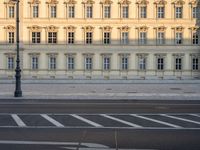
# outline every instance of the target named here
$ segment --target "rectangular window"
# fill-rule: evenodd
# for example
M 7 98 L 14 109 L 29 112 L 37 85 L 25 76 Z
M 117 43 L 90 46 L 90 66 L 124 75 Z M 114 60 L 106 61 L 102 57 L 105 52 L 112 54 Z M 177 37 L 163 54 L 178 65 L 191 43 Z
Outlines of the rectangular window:
M 139 69 L 142 70 L 146 70 L 146 58 L 139 58 Z
M 14 32 L 9 32 L 8 35 L 8 43 L 10 43 L 10 44 L 14 43 Z
M 165 44 L 165 36 L 164 32 L 158 32 L 157 37 L 157 44 L 161 45 L 164 44 Z
M 128 57 L 122 57 L 121 60 L 121 69 L 124 70 L 128 70 Z
M 122 44 L 128 44 L 129 42 L 129 36 L 128 32 L 122 32 L 122 36 L 121 41 Z
M 74 44 L 74 32 L 68 32 L 68 44 Z
M 147 7 L 145 6 L 141 7 L 140 8 L 140 18 L 147 18 Z
M 111 12 L 110 6 L 105 6 L 104 9 L 104 18 L 110 18 L 111 14 L 110 16 L 110 10 Z
M 183 12 L 183 8 L 181 7 L 176 7 L 176 9 L 175 14 L 176 18 L 182 18 Z
M 165 14 L 165 8 L 163 7 L 158 7 L 157 9 L 158 13 L 157 11 L 157 17 L 160 18 L 164 18 Z
M 175 61 L 175 70 L 181 70 L 182 68 L 182 59 L 180 58 L 176 58 Z
M 75 16 L 75 7 L 73 6 L 69 6 L 68 9 L 69 9 L 68 16 L 70 18 L 74 18 Z
M 86 44 L 92 44 L 93 34 L 92 32 L 86 32 Z
M 103 69 L 106 70 L 110 70 L 110 57 L 104 57 L 103 60 Z
M 199 59 L 197 58 L 193 58 L 192 61 L 192 70 L 199 70 Z
M 56 57 L 51 57 L 53 56 L 49 57 L 49 69 L 51 70 L 55 70 L 56 68 Z
M 41 39 L 40 41 L 40 32 L 32 32 L 32 43 L 40 43 Z
M 197 7 L 193 7 L 192 10 L 192 18 L 198 18 L 199 10 L 199 8 Z
M 74 66 L 75 61 L 74 57 L 70 56 L 68 56 L 67 62 L 67 66 L 68 70 L 74 70 L 75 66 L 74 68 L 75 64 Z
M 128 8 L 130 7 L 126 6 L 123 6 L 122 9 L 122 18 L 128 18 L 129 16 L 129 9 Z
M 194 32 L 196 33 L 192 33 L 192 44 L 197 45 L 195 44 L 199 44 L 199 37 L 198 32 Z
M 48 43 L 57 43 L 57 32 L 48 32 Z
M 164 68 L 164 58 L 157 58 L 157 69 L 159 70 L 163 70 Z
M 7 59 L 8 63 L 7 61 L 7 67 L 9 70 L 13 70 L 14 68 L 14 57 L 8 57 Z
M 110 32 L 104 32 L 104 44 L 110 44 Z
M 175 44 L 182 44 L 183 43 L 182 38 L 182 33 L 179 32 L 177 33 L 176 34 Z
M 15 12 L 14 6 L 9 6 L 9 18 L 14 18 L 14 13 L 15 15 L 14 10 Z
M 32 59 L 32 61 L 31 65 L 32 63 L 31 67 L 33 70 L 38 69 L 38 57 L 37 56 L 33 56 Z
M 37 6 L 33 6 L 33 18 L 38 18 L 39 16 L 39 7 Z
M 51 18 L 56 18 L 57 13 L 56 6 L 51 6 Z
M 140 32 L 139 43 L 140 44 L 142 45 L 147 44 L 147 33 L 145 32 Z
M 93 16 L 93 7 L 91 6 L 87 6 L 86 11 L 87 9 L 86 14 L 87 18 L 92 18 Z
M 92 58 L 90 57 L 86 57 L 85 60 L 85 70 L 92 70 Z

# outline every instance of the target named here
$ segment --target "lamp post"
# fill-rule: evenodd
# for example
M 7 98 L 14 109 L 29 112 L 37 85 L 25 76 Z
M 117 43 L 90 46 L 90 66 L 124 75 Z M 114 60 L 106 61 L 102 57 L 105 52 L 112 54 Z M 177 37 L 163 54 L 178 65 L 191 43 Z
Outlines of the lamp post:
M 16 2 L 16 41 L 17 51 L 16 66 L 15 72 L 16 72 L 15 76 L 16 80 L 16 86 L 14 96 L 17 97 L 22 97 L 21 82 L 21 72 L 20 65 L 19 50 L 19 41 L 20 43 L 19 36 L 19 0 L 12 0 Z

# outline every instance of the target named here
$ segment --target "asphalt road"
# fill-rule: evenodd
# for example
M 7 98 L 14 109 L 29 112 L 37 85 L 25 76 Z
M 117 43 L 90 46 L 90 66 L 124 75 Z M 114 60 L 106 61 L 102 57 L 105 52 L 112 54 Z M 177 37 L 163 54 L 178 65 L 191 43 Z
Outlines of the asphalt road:
M 134 149 L 169 150 L 200 150 L 200 101 L 132 101 L 128 100 L 116 101 L 108 101 L 82 100 L 78 101 L 50 100 L 23 100 L 17 99 L 16 101 L 10 100 L 0 100 L 0 149 L 5 150 L 79 150 L 105 150 L 112 149 L 116 150 L 129 149 L 134 150 Z

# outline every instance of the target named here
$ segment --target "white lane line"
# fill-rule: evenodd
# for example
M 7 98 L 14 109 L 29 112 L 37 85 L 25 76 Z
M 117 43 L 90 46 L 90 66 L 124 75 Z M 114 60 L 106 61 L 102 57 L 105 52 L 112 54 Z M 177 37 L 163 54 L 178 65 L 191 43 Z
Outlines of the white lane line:
M 16 123 L 19 127 L 26 127 L 26 125 L 17 114 L 11 114 L 11 116 Z
M 95 127 L 103 127 L 103 126 L 99 124 L 87 119 L 75 114 L 71 114 L 71 116 L 82 121 L 91 125 Z
M 200 117 L 200 115 L 196 114 L 189 114 L 196 117 Z
M 179 120 L 187 122 L 196 123 L 194 124 L 199 124 L 200 126 L 200 122 L 195 121 L 183 118 L 179 117 L 172 116 L 164 114 L 160 114 L 163 116 L 170 118 Z
M 117 121 L 124 124 L 128 125 L 132 127 L 138 128 L 142 128 L 142 126 L 136 124 L 126 121 L 122 120 L 118 118 L 113 117 L 105 114 L 99 114 L 102 116 L 109 119 Z
M 178 128 L 182 128 L 182 127 L 177 125 L 166 122 L 154 119 L 142 116 L 134 114 L 129 114 L 132 116 L 143 119 L 147 120 L 161 124 L 163 124 L 171 127 Z
M 45 114 L 41 114 L 41 116 L 50 122 L 57 127 L 64 127 L 64 125 L 63 125 L 54 119 L 49 116 Z

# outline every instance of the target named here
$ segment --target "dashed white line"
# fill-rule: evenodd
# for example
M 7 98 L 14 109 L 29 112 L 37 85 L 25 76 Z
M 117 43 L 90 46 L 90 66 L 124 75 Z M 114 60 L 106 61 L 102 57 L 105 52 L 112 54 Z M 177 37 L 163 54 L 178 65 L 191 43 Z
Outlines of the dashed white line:
M 143 119 L 147 120 L 161 124 L 163 124 L 171 127 L 178 128 L 183 128 L 180 126 L 176 125 L 162 121 L 150 118 L 138 115 L 134 114 L 129 114 L 132 116 Z
M 71 116 L 73 116 L 75 118 L 87 123 L 95 127 L 103 127 L 103 126 L 99 124 L 87 119 L 75 114 L 71 114 Z
M 59 122 L 49 116 L 45 114 L 41 114 L 41 116 L 50 122 L 54 125 L 58 127 L 64 127 L 64 125 L 63 125 Z
M 179 117 L 172 116 L 165 114 L 160 114 L 163 116 L 170 118 L 179 120 L 193 123 L 198 124 L 200 125 L 200 122 L 195 121 L 183 118 Z
M 19 127 L 26 127 L 26 125 L 17 114 L 11 114 L 11 116 L 16 123 Z
M 124 124 L 128 125 L 132 127 L 138 128 L 142 128 L 142 126 L 136 124 L 126 121 L 122 120 L 118 118 L 113 117 L 105 114 L 102 114 L 100 115 L 106 118 L 110 118 L 109 119 L 117 121 Z

